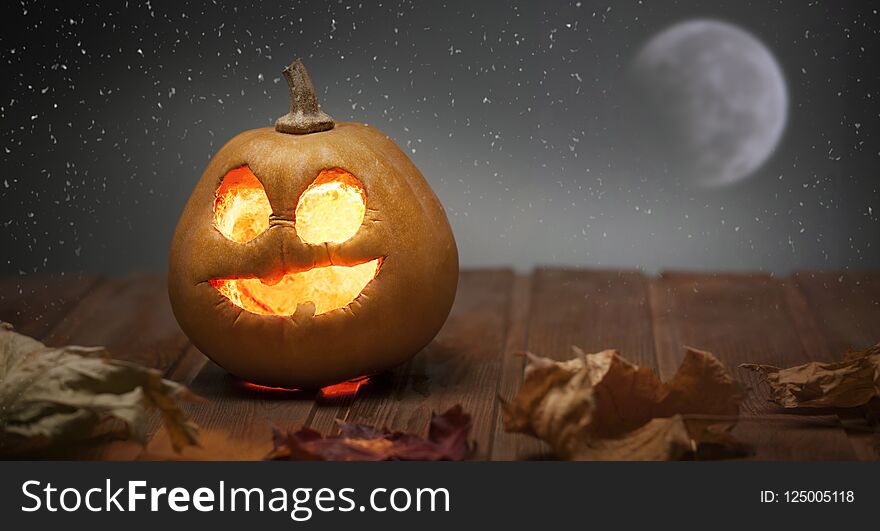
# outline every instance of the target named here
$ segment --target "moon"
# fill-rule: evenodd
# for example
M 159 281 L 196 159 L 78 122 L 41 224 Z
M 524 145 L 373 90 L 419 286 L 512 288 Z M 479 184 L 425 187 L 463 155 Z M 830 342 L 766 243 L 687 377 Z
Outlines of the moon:
M 684 170 L 688 178 L 707 186 L 718 186 L 738 182 L 753 174 L 773 153 L 783 134 L 787 120 L 788 96 L 784 74 L 770 50 L 755 37 L 740 27 L 717 20 L 691 20 L 675 24 L 653 37 L 640 49 L 633 62 L 633 70 L 646 103 L 653 108 L 653 118 L 663 130 L 664 142 L 675 149 L 664 152 L 675 159 L 673 166 Z

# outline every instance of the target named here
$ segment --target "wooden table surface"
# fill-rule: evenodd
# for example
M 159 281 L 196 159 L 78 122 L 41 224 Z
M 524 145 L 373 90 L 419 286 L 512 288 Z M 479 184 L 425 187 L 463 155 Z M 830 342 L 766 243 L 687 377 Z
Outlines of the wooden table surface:
M 529 436 L 505 433 L 501 422 L 498 395 L 510 400 L 522 380 L 523 359 L 513 354 L 525 350 L 557 359 L 569 358 L 571 344 L 590 352 L 614 347 L 633 362 L 654 368 L 666 380 L 676 371 L 686 345 L 714 352 L 749 390 L 735 434 L 755 447 L 757 459 L 809 460 L 879 459 L 880 435 L 860 421 L 865 411 L 814 410 L 792 413 L 768 403 L 769 389 L 751 372 L 738 368 L 739 363 L 754 362 L 784 366 L 838 358 L 847 348 L 862 348 L 880 341 L 880 273 L 800 273 L 784 279 L 761 274 L 713 274 L 667 273 L 654 278 L 634 271 L 605 271 L 542 268 L 527 276 L 507 270 L 467 270 L 462 273 L 455 305 L 447 323 L 433 343 L 409 363 L 361 388 L 355 396 L 323 398 L 311 394 L 250 389 L 230 376 L 192 347 L 176 323 L 167 300 L 165 277 L 148 274 L 107 277 L 80 275 L 9 275 L 0 277 L 0 319 L 13 323 L 17 330 L 52 344 L 106 345 L 114 356 L 160 369 L 167 377 L 185 383 L 207 400 L 186 406 L 203 431 L 205 449 L 188 451 L 184 458 L 257 459 L 270 448 L 270 426 L 292 429 L 307 426 L 325 433 L 336 431 L 337 419 L 424 434 L 432 411 L 440 412 L 459 402 L 473 416 L 478 459 L 510 460 L 547 457 L 547 447 Z M 131 459 L 166 455 L 169 441 L 156 420 L 152 421 L 147 447 L 116 441 L 70 450 L 76 458 Z

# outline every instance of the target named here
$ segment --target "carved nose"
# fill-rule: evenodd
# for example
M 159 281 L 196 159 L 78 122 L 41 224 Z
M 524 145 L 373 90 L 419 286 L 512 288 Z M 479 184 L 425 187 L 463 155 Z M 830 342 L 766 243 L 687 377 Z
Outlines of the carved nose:
M 282 279 L 284 275 L 283 271 L 279 269 L 268 274 L 260 278 L 260 282 L 265 285 L 272 286 L 277 284 Z
M 280 216 L 271 215 L 269 223 L 269 227 L 267 236 L 269 241 L 263 250 L 270 265 L 264 269 L 259 277 L 262 283 L 270 286 L 278 284 L 286 274 L 304 271 L 316 267 L 323 267 L 331 264 L 328 250 L 325 245 L 314 246 L 305 244 L 298 238 L 293 220 Z

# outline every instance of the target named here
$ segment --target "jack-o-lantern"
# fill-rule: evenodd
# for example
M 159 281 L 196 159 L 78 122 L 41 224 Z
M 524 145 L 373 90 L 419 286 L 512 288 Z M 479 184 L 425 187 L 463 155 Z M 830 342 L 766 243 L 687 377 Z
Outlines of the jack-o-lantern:
M 212 158 L 188 202 L 177 227 L 170 252 L 169 292 L 174 314 L 185 333 L 201 351 L 230 372 L 250 382 L 266 386 L 312 389 L 379 372 L 404 362 L 428 344 L 448 317 L 457 286 L 458 264 L 456 245 L 443 207 L 415 165 L 384 133 L 360 123 L 336 123 L 320 110 L 311 80 L 299 59 L 283 71 L 291 90 L 291 111 L 270 128 L 250 130 L 235 136 Z

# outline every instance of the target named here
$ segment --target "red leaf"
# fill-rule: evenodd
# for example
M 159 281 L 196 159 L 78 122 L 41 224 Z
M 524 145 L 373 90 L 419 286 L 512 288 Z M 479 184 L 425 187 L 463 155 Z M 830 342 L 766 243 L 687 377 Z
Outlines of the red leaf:
M 471 454 L 474 448 L 467 441 L 472 424 L 470 415 L 463 412 L 461 405 L 456 405 L 440 416 L 432 415 L 428 437 L 424 439 L 415 435 L 375 428 L 359 424 L 342 424 L 338 435 L 325 438 L 315 431 L 307 428 L 285 433 L 273 429 L 274 448 L 265 459 L 285 460 L 366 461 L 405 460 L 463 460 Z

